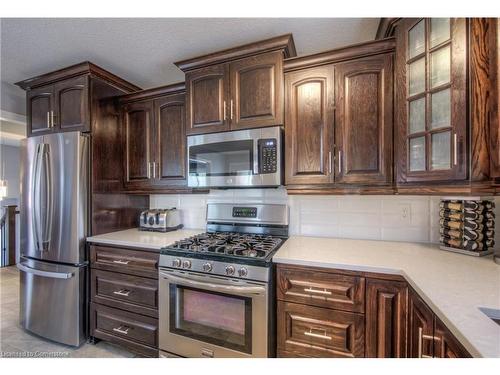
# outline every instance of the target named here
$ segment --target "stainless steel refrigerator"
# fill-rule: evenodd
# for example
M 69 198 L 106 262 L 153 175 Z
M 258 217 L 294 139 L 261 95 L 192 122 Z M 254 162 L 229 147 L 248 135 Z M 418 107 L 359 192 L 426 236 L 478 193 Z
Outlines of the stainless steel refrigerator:
M 20 271 L 20 323 L 26 330 L 51 340 L 73 346 L 79 346 L 86 338 L 86 292 L 87 263 L 85 247 L 85 240 L 88 233 L 89 147 L 89 137 L 79 132 L 66 132 L 28 138 L 21 143 L 21 199 L 20 203 L 21 235 L 21 258 L 18 267 Z

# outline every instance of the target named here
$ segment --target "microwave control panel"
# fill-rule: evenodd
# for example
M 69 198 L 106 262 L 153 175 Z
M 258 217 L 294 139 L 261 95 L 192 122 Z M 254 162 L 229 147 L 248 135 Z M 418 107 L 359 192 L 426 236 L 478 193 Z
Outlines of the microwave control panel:
M 259 159 L 259 174 L 276 173 L 277 169 L 277 140 L 273 138 L 271 139 L 258 139 Z

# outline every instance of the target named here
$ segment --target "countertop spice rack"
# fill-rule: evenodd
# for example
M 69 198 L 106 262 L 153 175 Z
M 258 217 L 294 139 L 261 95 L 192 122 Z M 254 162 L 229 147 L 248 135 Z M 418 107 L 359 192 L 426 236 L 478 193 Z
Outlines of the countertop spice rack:
M 453 252 L 474 256 L 485 256 L 493 253 L 495 244 L 494 240 L 495 228 L 495 203 L 493 198 L 489 197 L 442 197 L 440 205 L 440 249 Z

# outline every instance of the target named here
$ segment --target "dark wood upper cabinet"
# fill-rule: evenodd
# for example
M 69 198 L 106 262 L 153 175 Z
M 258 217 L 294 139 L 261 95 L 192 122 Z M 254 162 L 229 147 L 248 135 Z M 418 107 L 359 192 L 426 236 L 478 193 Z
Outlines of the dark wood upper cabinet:
M 392 53 L 359 59 L 335 65 L 335 106 L 336 110 L 335 129 L 336 174 L 335 178 L 337 183 L 377 185 L 377 184 L 392 184 L 392 135 L 393 85 Z
M 367 279 L 366 284 L 366 319 L 365 330 L 366 344 L 365 353 L 366 357 L 379 358 L 402 358 L 406 357 L 407 308 L 408 300 L 408 288 L 405 282 L 401 282 L 373 279 Z
M 282 52 L 277 52 L 269 53 L 250 57 L 233 62 L 229 65 L 231 90 L 230 109 L 231 129 L 242 129 L 254 127 L 262 127 L 283 124 L 283 57 Z
M 187 125 L 186 134 L 198 134 L 222 131 L 228 130 L 230 125 L 227 110 L 227 101 L 229 88 L 228 67 L 226 63 L 221 65 L 209 66 L 186 74 L 186 91 L 188 112 L 187 110 Z
M 99 115 L 99 100 L 104 99 L 103 95 L 113 96 L 139 90 L 140 88 L 89 62 L 84 62 L 19 82 L 15 84 L 27 91 L 27 136 L 35 136 L 54 132 L 75 131 L 92 132 L 92 116 L 97 119 Z
M 154 100 L 155 128 L 155 135 L 156 141 L 155 146 L 155 160 L 157 164 L 157 173 L 156 178 L 161 183 L 185 183 L 186 175 L 186 150 L 185 127 L 185 94 L 178 94 Z
M 86 131 L 90 130 L 89 115 L 90 113 L 88 105 L 88 79 L 87 75 L 74 78 L 58 82 L 54 85 L 55 105 L 55 111 L 53 121 L 53 125 L 61 130 L 75 130 Z
M 28 135 L 40 135 L 52 132 L 54 130 L 51 124 L 51 111 L 54 106 L 53 101 L 54 101 L 53 94 L 53 86 L 49 85 L 33 89 L 27 92 L 27 127 Z
M 468 177 L 467 162 L 468 158 L 467 125 L 467 49 L 466 20 L 459 18 L 434 18 L 430 19 L 403 19 L 396 28 L 396 66 L 395 70 L 396 90 L 395 117 L 396 129 L 397 183 L 440 181 L 448 182 L 464 180 Z
M 433 357 L 434 349 L 434 342 L 433 338 L 434 328 L 434 315 L 432 311 L 420 298 L 415 292 L 411 291 L 409 295 L 408 312 L 408 358 L 426 358 Z
M 182 189 L 186 189 L 186 148 L 185 103 L 186 99 L 184 83 L 180 83 L 147 90 L 119 97 L 123 132 L 124 165 L 125 173 L 125 189 L 135 191 L 166 191 Z
M 334 104 L 334 66 L 327 66 L 318 67 L 291 72 L 285 75 L 285 138 L 285 181 L 286 185 L 297 184 L 329 184 L 334 182 L 333 161 Z
M 490 161 L 491 177 L 500 179 L 500 113 L 499 109 L 500 103 L 500 19 L 498 18 L 488 19 L 490 48 L 489 47 L 490 54 L 488 64 L 491 68 L 491 72 L 489 76 L 491 80 L 492 90 L 491 98 L 489 103 L 490 107 L 490 130 L 489 143 L 491 151 L 490 156 Z
M 279 125 L 283 125 L 283 59 L 296 54 L 292 36 L 289 34 L 195 58 L 177 62 L 177 66 L 186 73 L 186 131 L 188 135 Z
M 153 153 L 152 143 L 154 135 L 153 122 L 153 103 L 149 101 L 143 102 L 131 103 L 122 107 L 122 112 L 125 152 L 124 162 L 125 164 L 125 186 L 131 188 L 141 188 L 149 185 L 149 181 L 152 177 L 153 169 L 152 167 Z

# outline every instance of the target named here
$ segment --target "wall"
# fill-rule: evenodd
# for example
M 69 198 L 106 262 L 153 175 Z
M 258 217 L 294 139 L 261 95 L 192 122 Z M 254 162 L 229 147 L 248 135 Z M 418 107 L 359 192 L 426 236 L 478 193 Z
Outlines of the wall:
M 437 243 L 439 239 L 439 197 L 421 196 L 307 196 L 287 195 L 285 189 L 272 189 L 212 190 L 210 194 L 198 195 L 151 195 L 150 200 L 151 208 L 176 207 L 181 210 L 182 219 L 186 228 L 204 229 L 205 225 L 205 212 L 207 203 L 216 202 L 239 203 L 279 203 L 288 204 L 290 208 L 290 235 L 296 235 L 396 241 L 425 242 Z M 497 218 L 500 214 L 500 199 L 497 199 Z
M 19 147 L 10 146 L 8 145 L 0 144 L 0 179 L 4 179 L 7 180 L 7 192 L 8 196 L 5 198 L 0 200 L 0 205 L 12 204 L 16 204 L 18 203 L 20 187 L 20 151 Z

